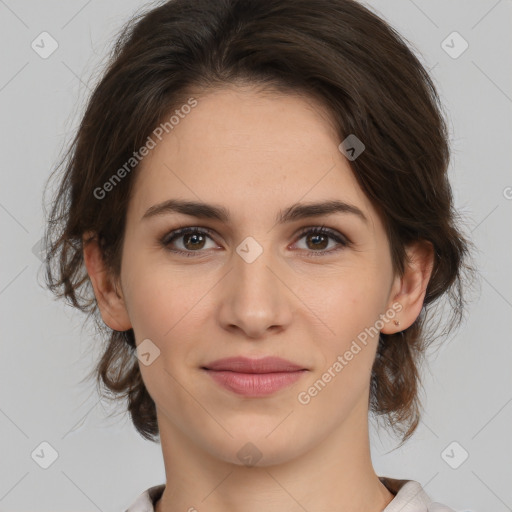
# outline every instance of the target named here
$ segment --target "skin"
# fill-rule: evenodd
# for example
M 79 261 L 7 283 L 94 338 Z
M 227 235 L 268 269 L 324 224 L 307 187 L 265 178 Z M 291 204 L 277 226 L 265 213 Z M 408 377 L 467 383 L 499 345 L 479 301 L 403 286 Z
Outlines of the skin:
M 349 162 L 337 147 L 341 143 L 325 110 L 311 98 L 258 91 L 251 87 L 232 86 L 196 96 L 199 104 L 149 153 L 139 168 L 128 210 L 120 276 L 111 276 L 104 267 L 98 245 L 94 242 L 84 247 L 85 261 L 104 323 L 116 330 L 134 329 L 137 345 L 149 338 L 161 353 L 149 366 L 139 363 L 143 380 L 156 405 L 167 483 L 155 510 L 159 512 L 198 510 L 213 512 L 351 511 L 381 512 L 394 497 L 379 480 L 371 463 L 368 427 L 368 402 L 371 370 L 379 337 L 370 337 L 366 346 L 306 405 L 298 403 L 298 393 L 308 389 L 349 348 L 353 340 L 397 303 L 403 308 L 396 315 L 399 327 L 389 320 L 380 331 L 387 334 L 408 328 L 420 313 L 432 267 L 432 247 L 421 242 L 407 248 L 411 261 L 403 276 L 393 275 L 388 238 L 376 210 L 354 179 Z M 238 355 L 257 357 L 275 354 L 309 369 L 296 383 L 264 398 L 243 397 L 221 387 L 199 368 L 215 359 Z M 140 220 L 149 207 L 171 198 L 215 203 L 228 209 L 232 217 L 228 223 L 173 213 Z M 280 225 L 275 222 L 276 215 L 290 204 L 339 199 L 358 207 L 368 219 L 368 224 L 351 213 L 336 213 Z M 183 236 L 174 241 L 173 248 L 194 253 L 189 257 L 173 253 L 159 242 L 164 235 L 184 225 L 212 229 L 213 235 L 195 242 Z M 301 228 L 325 225 L 352 241 L 344 248 L 331 238 L 299 237 Z M 263 253 L 249 264 L 235 250 L 247 236 L 255 238 Z M 262 456 L 253 467 L 247 467 L 236 454 L 249 441 Z M 315 256 L 319 251 L 340 250 Z

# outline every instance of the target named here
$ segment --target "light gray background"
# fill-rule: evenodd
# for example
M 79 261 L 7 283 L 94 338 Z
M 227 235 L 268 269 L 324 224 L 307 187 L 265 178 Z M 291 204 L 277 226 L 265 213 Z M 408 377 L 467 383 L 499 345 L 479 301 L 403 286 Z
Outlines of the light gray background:
M 141 0 L 74 0 L 70 1 L 0 0 L 0 83 L 1 171 L 0 208 L 2 259 L 0 267 L 1 339 L 0 374 L 0 511 L 122 511 L 146 488 L 165 481 L 160 445 L 144 441 L 131 426 L 128 416 L 106 417 L 107 407 L 96 395 L 93 387 L 80 382 L 98 354 L 91 351 L 93 332 L 81 329 L 83 316 L 53 297 L 37 283 L 42 282 L 41 263 L 32 250 L 43 234 L 42 189 L 63 148 L 73 135 L 79 116 L 119 28 L 136 11 L 145 6 Z M 511 1 L 374 0 L 365 4 L 389 21 L 411 44 L 433 76 L 449 116 L 453 153 L 450 171 L 457 205 L 468 218 L 468 229 L 479 249 L 477 259 L 482 277 L 480 294 L 470 307 L 469 318 L 455 336 L 430 355 L 430 366 L 424 370 L 425 415 L 415 435 L 402 449 L 387 453 L 394 446 L 387 434 L 372 431 L 374 465 L 379 475 L 418 480 L 434 499 L 460 510 L 504 512 L 512 510 L 512 423 L 511 346 L 512 313 L 511 240 L 512 183 L 510 147 L 512 127 Z M 44 60 L 30 46 L 42 31 L 48 31 L 60 46 L 51 56 Z M 58 459 L 47 469 L 42 469 L 30 456 L 44 440 L 58 452 Z M 452 59 L 440 45 L 455 30 L 470 44 L 460 57 Z M 452 463 L 459 461 L 465 449 L 470 457 L 455 470 L 442 457 L 448 453 Z M 453 451 L 445 450 L 454 440 L 458 443 Z

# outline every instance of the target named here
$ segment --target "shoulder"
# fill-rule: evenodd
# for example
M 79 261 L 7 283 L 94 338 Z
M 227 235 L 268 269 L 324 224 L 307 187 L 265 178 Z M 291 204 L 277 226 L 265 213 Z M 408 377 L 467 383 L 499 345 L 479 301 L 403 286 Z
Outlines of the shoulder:
M 378 477 L 381 481 L 395 496 L 394 498 L 382 512 L 456 512 L 451 508 L 438 502 L 434 502 L 425 491 L 419 482 L 412 480 L 402 480 L 385 477 Z
M 154 506 L 156 502 L 161 496 L 165 488 L 165 484 L 161 484 L 149 488 L 142 493 L 124 512 L 154 512 L 155 508 Z

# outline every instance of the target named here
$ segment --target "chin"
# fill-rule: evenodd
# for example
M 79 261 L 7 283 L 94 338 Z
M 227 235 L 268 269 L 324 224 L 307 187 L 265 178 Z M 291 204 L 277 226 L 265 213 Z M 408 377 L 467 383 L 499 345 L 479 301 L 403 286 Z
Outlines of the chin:
M 286 463 L 296 458 L 307 450 L 309 444 L 313 444 L 313 440 L 309 443 L 301 443 L 296 435 L 289 435 L 284 431 L 280 433 L 267 428 L 255 429 L 253 426 L 252 431 L 255 435 L 249 435 L 240 427 L 240 434 L 233 437 L 225 436 L 222 441 L 214 440 L 209 444 L 208 449 L 212 456 L 227 463 L 243 467 L 264 467 L 282 464 Z M 275 429 L 278 422 L 272 427 Z

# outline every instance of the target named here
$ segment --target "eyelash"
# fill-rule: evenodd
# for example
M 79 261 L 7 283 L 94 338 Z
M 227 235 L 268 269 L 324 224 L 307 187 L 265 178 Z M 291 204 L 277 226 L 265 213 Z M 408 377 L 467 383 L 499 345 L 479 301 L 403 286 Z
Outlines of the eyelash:
M 351 245 L 351 243 L 348 239 L 337 232 L 323 226 L 317 226 L 313 227 L 306 227 L 299 233 L 297 241 L 309 234 L 327 236 L 339 243 L 341 247 L 329 250 L 309 251 L 313 257 L 323 256 L 337 252 Z M 187 257 L 195 257 L 194 253 L 205 252 L 200 250 L 196 251 L 184 251 L 169 248 L 170 244 L 180 237 L 189 234 L 196 234 L 205 235 L 211 238 L 213 231 L 207 228 L 187 227 L 183 227 L 172 231 L 166 234 L 160 241 L 161 245 L 167 250 L 171 252 L 183 255 Z

